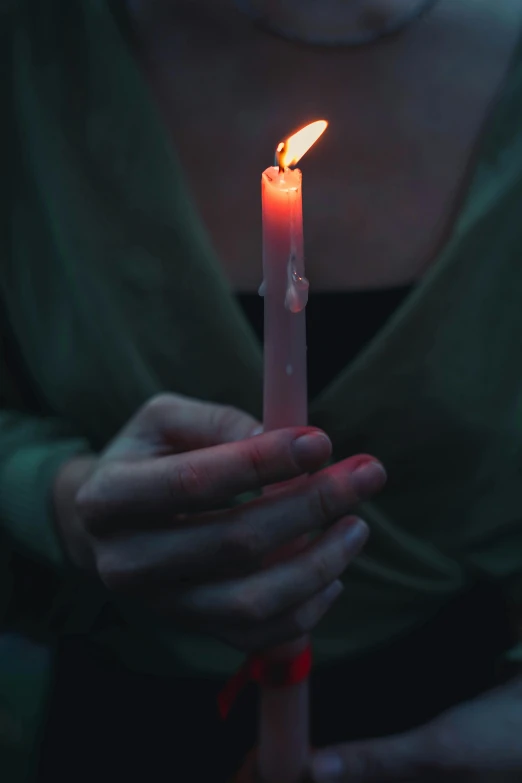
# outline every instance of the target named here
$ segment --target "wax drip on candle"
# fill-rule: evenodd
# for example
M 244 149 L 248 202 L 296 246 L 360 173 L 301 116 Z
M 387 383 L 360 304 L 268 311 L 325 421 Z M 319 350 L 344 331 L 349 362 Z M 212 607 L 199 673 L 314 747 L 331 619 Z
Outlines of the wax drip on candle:
M 285 299 L 285 308 L 294 314 L 303 310 L 306 306 L 308 300 L 309 282 L 306 277 L 300 275 L 298 271 L 295 240 L 296 235 L 295 224 L 296 217 L 295 212 L 295 200 L 292 200 L 290 214 L 290 254 L 287 266 L 287 283 Z M 300 265 L 301 270 L 303 265 Z
M 285 299 L 285 308 L 293 313 L 297 313 L 303 310 L 306 306 L 308 300 L 309 282 L 307 278 L 298 275 L 295 262 L 295 256 L 291 253 L 287 266 L 287 285 Z

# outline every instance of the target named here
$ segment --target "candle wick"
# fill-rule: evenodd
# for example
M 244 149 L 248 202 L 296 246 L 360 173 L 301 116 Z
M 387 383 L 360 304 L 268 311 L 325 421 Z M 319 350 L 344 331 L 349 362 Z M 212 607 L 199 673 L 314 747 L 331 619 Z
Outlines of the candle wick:
M 287 142 L 285 141 L 279 143 L 276 149 L 275 158 L 275 166 L 277 166 L 279 170 L 279 175 L 284 175 L 285 167 L 284 163 L 284 159 L 287 149 Z

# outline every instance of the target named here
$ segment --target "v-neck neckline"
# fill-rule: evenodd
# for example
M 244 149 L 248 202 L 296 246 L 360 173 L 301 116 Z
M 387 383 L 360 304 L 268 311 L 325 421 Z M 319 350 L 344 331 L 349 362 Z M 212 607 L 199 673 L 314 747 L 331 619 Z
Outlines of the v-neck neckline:
M 319 394 L 308 402 L 311 421 L 318 412 L 334 408 L 338 399 L 346 394 L 353 383 L 371 367 L 379 365 L 390 343 L 404 328 L 427 299 L 433 288 L 458 259 L 454 255 L 455 244 L 474 208 L 485 151 L 491 138 L 495 137 L 504 102 L 509 91 L 509 84 L 515 73 L 522 46 L 522 34 L 518 34 L 517 40 L 498 89 L 487 110 L 460 186 L 460 197 L 454 207 L 454 217 L 443 244 L 429 269 L 377 333 L 343 370 L 327 384 Z M 197 268 L 182 270 L 187 285 L 199 285 L 203 277 L 212 291 L 212 296 L 220 299 L 220 306 L 229 309 L 230 319 L 218 329 L 220 341 L 230 339 L 238 370 L 234 378 L 226 378 L 230 394 L 232 388 L 234 400 L 241 400 L 242 373 L 251 373 L 250 380 L 255 376 L 262 378 L 262 346 L 236 298 L 210 240 L 209 234 L 189 193 L 184 174 L 178 161 L 159 110 L 150 92 L 150 87 L 143 78 L 150 117 L 155 115 L 167 150 L 176 183 L 176 192 L 185 193 L 187 219 L 191 224 L 190 231 L 198 232 L 200 237 Z M 139 67 L 134 62 L 135 69 L 139 75 Z M 261 279 L 261 258 L 259 268 Z M 175 269 L 180 270 L 176 262 Z

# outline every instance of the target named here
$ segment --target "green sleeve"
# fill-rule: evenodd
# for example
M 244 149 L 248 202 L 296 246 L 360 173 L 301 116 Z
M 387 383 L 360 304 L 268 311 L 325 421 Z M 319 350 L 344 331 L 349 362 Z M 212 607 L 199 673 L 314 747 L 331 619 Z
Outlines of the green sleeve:
M 91 628 L 106 598 L 97 586 L 69 566 L 56 525 L 52 494 L 54 479 L 61 466 L 72 457 L 90 451 L 88 440 L 70 435 L 65 424 L 56 419 L 40 417 L 0 408 L 0 624 L 44 644 L 64 633 L 85 633 Z
M 15 409 L 23 404 L 13 373 L 9 373 L 0 353 L 0 624 L 35 640 L 46 642 L 62 633 L 87 633 L 93 626 L 101 608 L 106 602 L 106 596 L 100 585 L 84 577 L 69 566 L 56 525 L 52 493 L 55 478 L 61 466 L 71 458 L 93 451 L 89 440 L 74 433 L 74 429 L 64 420 Z
M 8 338 L 9 330 L 0 317 L 0 625 L 44 642 L 61 632 L 84 632 L 92 625 L 103 597 L 98 596 L 89 579 L 89 584 L 68 565 L 56 525 L 52 493 L 54 480 L 61 466 L 72 457 L 92 451 L 88 439 L 78 435 L 66 420 L 32 411 L 23 379 L 22 363 Z
M 0 523 L 2 532 L 11 543 L 12 548 L 55 567 L 61 566 L 64 560 L 55 524 L 52 500 L 52 487 L 54 479 L 61 465 L 76 455 L 89 451 L 89 444 L 84 439 L 67 436 L 65 427 L 55 420 L 35 417 L 10 410 L 0 410 Z

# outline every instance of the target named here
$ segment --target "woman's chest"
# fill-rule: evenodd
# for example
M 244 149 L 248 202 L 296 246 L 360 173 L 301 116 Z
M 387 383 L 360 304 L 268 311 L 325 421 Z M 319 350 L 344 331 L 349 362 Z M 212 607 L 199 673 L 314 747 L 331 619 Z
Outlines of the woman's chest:
M 448 234 L 465 191 L 470 165 L 490 106 L 502 82 L 517 35 L 515 27 L 508 28 L 502 14 L 483 11 L 483 17 L 473 24 L 458 16 L 433 21 L 403 43 L 389 42 L 374 50 L 320 52 L 300 49 L 252 30 L 237 40 L 231 30 L 201 30 L 191 19 L 180 19 L 169 34 L 151 27 L 144 40 L 146 72 L 182 164 L 187 182 L 229 282 L 235 290 L 255 290 L 260 283 L 261 233 L 259 182 L 261 171 L 272 162 L 275 146 L 286 134 L 310 120 L 324 117 L 330 121 L 329 132 L 303 162 L 307 276 L 317 291 L 398 285 L 418 279 L 434 259 Z

